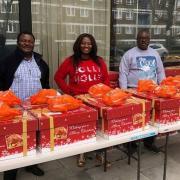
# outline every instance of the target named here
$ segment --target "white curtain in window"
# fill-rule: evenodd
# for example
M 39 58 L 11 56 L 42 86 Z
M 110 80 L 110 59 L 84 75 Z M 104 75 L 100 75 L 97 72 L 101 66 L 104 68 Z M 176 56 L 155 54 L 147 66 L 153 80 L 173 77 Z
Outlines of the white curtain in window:
M 107 66 L 109 61 L 110 32 L 110 0 L 101 0 L 103 1 L 93 0 L 82 1 L 76 0 L 70 0 L 66 1 L 62 0 L 31 0 L 32 14 L 32 20 L 33 32 L 37 40 L 35 50 L 42 54 L 45 61 L 49 64 L 50 70 L 50 81 L 52 86 L 56 87 L 53 80 L 54 74 L 58 67 L 65 57 L 72 55 L 72 46 L 79 34 L 84 33 L 88 33 L 93 34 L 97 42 L 98 46 L 98 55 L 102 56 L 106 60 Z

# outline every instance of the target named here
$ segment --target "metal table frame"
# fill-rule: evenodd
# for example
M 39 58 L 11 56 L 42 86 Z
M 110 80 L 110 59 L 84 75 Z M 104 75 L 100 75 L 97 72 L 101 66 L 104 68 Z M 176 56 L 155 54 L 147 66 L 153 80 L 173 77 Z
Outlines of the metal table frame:
M 180 130 L 180 121 L 177 121 L 172 123 L 166 124 L 156 124 L 156 127 L 158 127 L 158 133 L 161 134 L 165 134 L 166 138 L 165 141 L 165 143 L 164 148 L 165 146 L 163 153 L 164 151 L 164 161 L 163 176 L 163 180 L 166 180 L 167 171 L 167 167 L 168 151 L 168 147 L 169 137 L 169 133 L 175 131 Z

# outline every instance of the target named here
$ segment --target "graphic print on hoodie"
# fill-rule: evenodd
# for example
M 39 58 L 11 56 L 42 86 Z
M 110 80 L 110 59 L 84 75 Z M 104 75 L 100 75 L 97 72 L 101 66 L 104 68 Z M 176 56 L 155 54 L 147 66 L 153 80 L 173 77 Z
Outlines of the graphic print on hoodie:
M 157 62 L 155 56 L 137 56 L 136 59 L 137 67 L 140 71 L 138 73 L 139 79 L 151 79 L 155 81 L 156 81 L 157 75 L 156 70 L 157 66 Z

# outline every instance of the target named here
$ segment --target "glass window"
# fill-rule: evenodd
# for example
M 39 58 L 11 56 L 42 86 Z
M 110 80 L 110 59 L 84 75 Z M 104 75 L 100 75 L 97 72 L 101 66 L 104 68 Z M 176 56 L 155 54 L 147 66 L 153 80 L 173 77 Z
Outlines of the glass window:
M 71 34 L 75 34 L 76 30 L 76 26 L 73 24 L 69 24 L 71 25 L 67 25 L 67 31 Z
M 81 7 L 80 12 L 80 17 L 88 17 L 89 16 L 88 9 L 82 9 Z
M 36 38 L 36 42 L 35 51 L 39 52 L 47 62 L 51 70 L 50 73 L 50 81 L 52 87 L 56 87 L 53 77 L 60 63 L 68 56 L 72 55 L 74 49 L 72 48 L 76 38 L 82 33 L 88 33 L 92 34 L 95 38 L 97 42 L 98 48 L 98 55 L 102 57 L 106 60 L 108 66 L 109 59 L 109 55 L 110 29 L 109 31 L 110 24 L 109 20 L 110 14 L 110 7 L 111 1 L 99 0 L 86 0 L 58 0 L 54 1 L 44 0 L 31 0 L 32 15 L 32 30 Z M 40 12 L 36 15 L 36 11 Z
M 122 0 L 114 0 L 114 4 L 122 4 Z
M 12 13 L 12 6 L 14 5 L 10 4 L 12 5 L 7 5 L 10 3 L 8 2 L 4 0 L 5 1 L 0 2 L 2 3 L 1 8 L 1 13 L 8 13 L 6 12 Z
M 176 16 L 176 20 L 179 21 L 180 21 L 180 12 L 178 12 Z
M 180 7 L 180 0 L 177 0 L 177 7 Z
M 6 0 L 1 0 L 0 3 L 0 42 L 0 60 L 1 60 L 11 53 L 11 52 L 15 50 L 16 46 L 16 39 L 17 35 L 19 32 L 19 5 L 18 1 Z
M 130 5 L 134 4 L 134 0 L 126 0 L 126 5 Z
M 90 29 L 88 25 L 80 25 L 80 33 L 89 33 L 89 29 Z
M 35 4 L 31 5 L 33 6 L 31 9 L 32 14 L 34 15 L 38 15 L 40 13 L 39 10 L 38 6 Z
M 161 34 L 161 29 L 159 28 L 154 28 L 154 34 L 157 35 Z
M 17 25 L 14 21 L 9 21 L 8 23 L 7 32 L 10 33 L 17 33 L 17 27 L 18 23 Z
M 125 27 L 125 33 L 128 34 L 133 34 L 133 28 L 131 27 Z
M 115 30 L 116 34 L 122 34 L 122 27 L 115 27 Z
M 143 28 L 149 29 L 151 36 L 151 44 L 159 44 L 163 46 L 166 50 L 166 54 L 174 56 L 176 55 L 180 55 L 180 0 L 171 0 L 173 1 L 165 0 L 124 0 L 121 5 L 115 2 L 117 1 L 112 1 L 113 16 L 111 16 L 112 26 L 114 27 L 112 31 L 112 35 L 113 39 L 111 41 L 111 49 L 118 48 L 116 49 L 121 49 L 125 52 L 132 47 L 136 46 L 136 36 L 139 30 Z M 113 61 L 120 59 L 115 56 L 113 51 L 111 51 L 110 67 Z M 118 18 L 122 16 L 122 11 L 126 18 Z M 120 70 L 116 67 L 110 69 L 114 70 Z M 159 55 L 163 58 L 162 54 Z
M 114 13 L 114 18 L 117 19 L 122 19 L 122 10 L 121 9 L 118 9 L 113 11 Z
M 71 7 L 67 7 L 66 10 L 66 15 L 69 16 L 75 16 L 75 8 Z
M 126 14 L 126 19 L 128 20 L 132 20 L 133 19 L 133 15 L 132 11 L 127 11 Z

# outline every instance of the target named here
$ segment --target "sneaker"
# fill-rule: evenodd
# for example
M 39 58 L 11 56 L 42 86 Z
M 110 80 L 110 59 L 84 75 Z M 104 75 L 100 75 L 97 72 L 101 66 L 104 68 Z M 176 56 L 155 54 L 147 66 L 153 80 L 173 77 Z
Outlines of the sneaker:
M 96 160 L 102 165 L 103 165 L 105 160 L 104 157 L 103 153 L 99 153 L 101 154 L 96 154 Z M 110 168 L 111 167 L 111 163 L 108 161 L 106 161 L 106 168 Z
M 85 162 L 86 162 L 84 154 L 80 154 L 77 160 L 77 166 L 80 167 L 84 167 L 85 166 Z
M 43 176 L 44 175 L 44 171 L 40 169 L 37 165 L 31 165 L 33 166 L 29 166 L 25 168 L 27 172 L 29 172 L 37 176 Z

